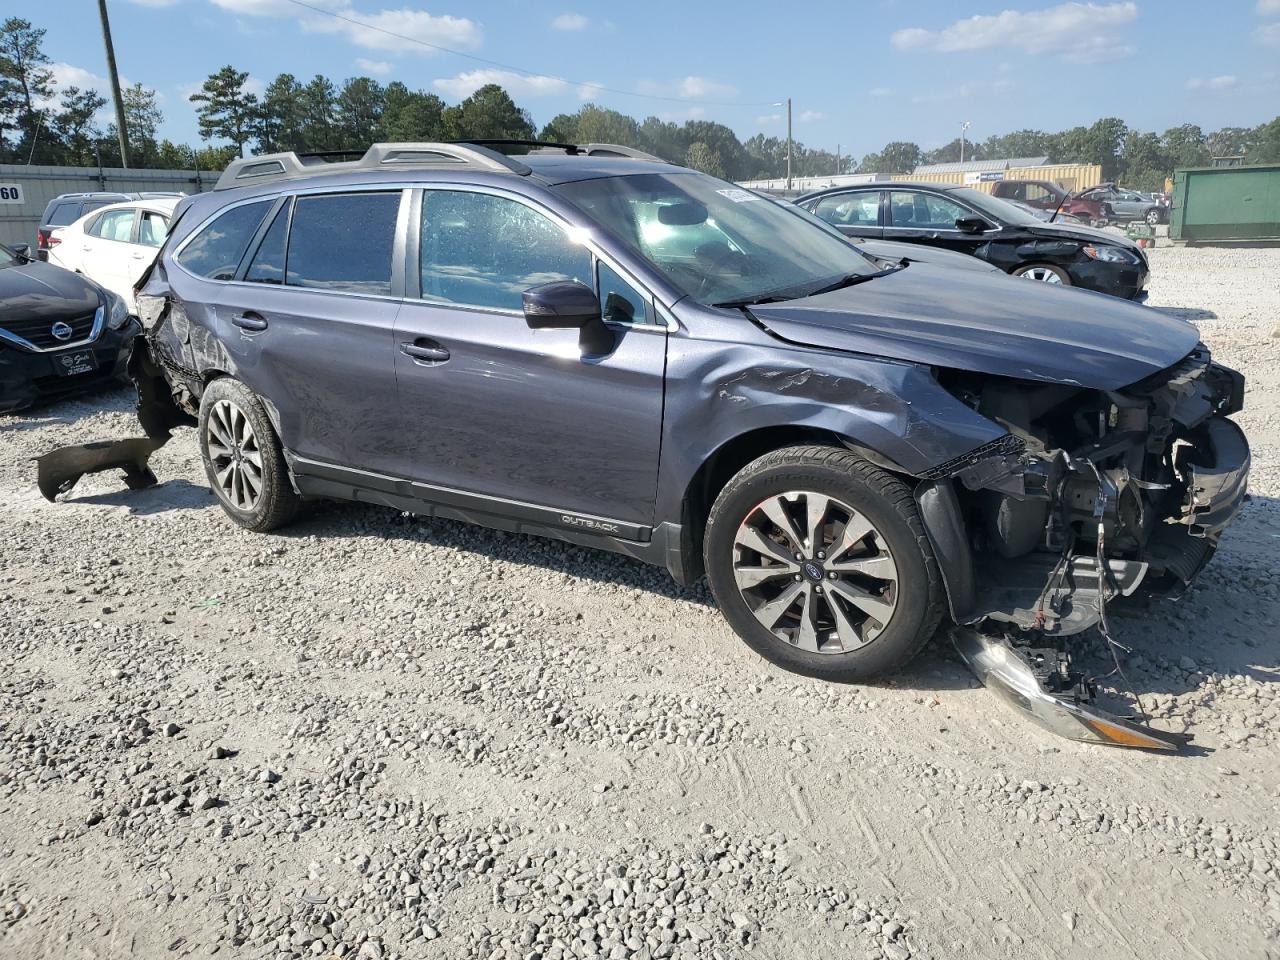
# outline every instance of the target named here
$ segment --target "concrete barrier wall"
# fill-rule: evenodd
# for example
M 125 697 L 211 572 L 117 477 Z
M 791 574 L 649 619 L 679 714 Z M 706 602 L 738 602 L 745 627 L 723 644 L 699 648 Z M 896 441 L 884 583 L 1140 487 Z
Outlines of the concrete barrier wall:
M 221 171 L 120 169 L 114 168 L 0 164 L 0 243 L 7 245 L 26 243 L 35 246 L 37 225 L 49 201 L 60 194 L 104 191 L 128 193 L 149 191 L 196 193 L 212 189 Z M 11 187 L 19 187 L 21 199 L 17 200 Z

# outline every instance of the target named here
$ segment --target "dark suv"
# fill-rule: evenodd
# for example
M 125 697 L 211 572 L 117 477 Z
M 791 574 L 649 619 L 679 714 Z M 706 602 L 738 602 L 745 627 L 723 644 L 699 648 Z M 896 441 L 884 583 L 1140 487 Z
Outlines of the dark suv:
M 1244 498 L 1248 446 L 1228 415 L 1241 408 L 1242 377 L 1214 362 L 1189 323 L 1111 298 L 924 263 L 872 261 L 837 232 L 732 184 L 615 147 L 515 144 L 516 156 L 468 143 L 374 145 L 362 160 L 325 164 L 285 153 L 233 162 L 213 192 L 186 199 L 139 297 L 147 354 L 135 365 L 144 426 L 157 446 L 178 423 L 194 423 L 210 484 L 232 521 L 262 532 L 289 522 L 304 498 L 343 498 L 547 536 L 627 554 L 663 566 L 686 585 L 705 574 L 732 628 L 759 654 L 799 672 L 852 681 L 895 671 L 920 649 L 944 616 L 981 627 L 985 641 L 1046 647 L 1097 622 L 1102 602 L 1118 592 L 1181 586 L 1199 571 Z M 41 486 L 51 498 L 109 455 L 99 444 L 89 465 L 70 447 L 42 460 Z M 113 462 L 146 469 L 132 448 Z

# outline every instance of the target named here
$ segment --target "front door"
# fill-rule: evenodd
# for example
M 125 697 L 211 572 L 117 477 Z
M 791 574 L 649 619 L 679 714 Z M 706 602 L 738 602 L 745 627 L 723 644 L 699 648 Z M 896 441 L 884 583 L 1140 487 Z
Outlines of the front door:
M 634 539 L 645 539 L 653 519 L 661 429 L 667 335 L 647 292 L 572 237 L 551 214 L 514 195 L 460 188 L 421 190 L 410 221 L 414 225 L 406 284 L 410 293 L 397 318 L 395 363 L 399 390 L 403 462 L 396 472 L 436 489 L 464 493 L 478 512 L 490 511 Z M 567 278 L 597 289 L 614 339 L 609 350 L 583 355 L 577 329 L 529 329 L 522 312 L 522 292 L 536 285 Z
M 957 220 L 979 217 L 976 212 L 944 196 L 921 191 L 893 190 L 888 193 L 886 224 L 883 237 L 888 240 L 921 243 L 972 255 L 992 238 L 995 227 L 976 234 L 966 233 L 956 227 Z
M 130 288 L 128 270 L 137 210 L 131 207 L 106 210 L 95 219 L 83 233 L 77 260 L 80 272 L 130 302 L 133 298 L 124 296 Z

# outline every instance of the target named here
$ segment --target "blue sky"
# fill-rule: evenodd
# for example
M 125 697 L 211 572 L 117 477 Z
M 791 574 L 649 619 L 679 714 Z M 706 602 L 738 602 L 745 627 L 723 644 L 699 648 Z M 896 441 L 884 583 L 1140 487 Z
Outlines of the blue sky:
M 207 74 L 230 62 L 261 86 L 282 71 L 306 78 L 318 72 L 337 80 L 360 73 L 433 91 L 452 103 L 490 79 L 502 83 L 540 124 L 589 100 L 641 117 L 655 114 L 676 121 L 694 117 L 725 122 L 744 137 L 759 131 L 785 136 L 784 111 L 770 104 L 793 97 L 796 138 L 809 144 L 861 155 L 899 138 L 933 148 L 954 138 L 966 119 L 974 140 L 1024 127 L 1054 130 L 1113 114 L 1144 130 L 1194 121 L 1207 129 L 1264 122 L 1280 113 L 1280 0 L 1128 0 L 1087 3 L 806 0 L 793 4 L 714 1 L 615 3 L 471 0 L 305 0 L 347 21 L 283 0 L 109 0 L 121 77 L 160 91 L 166 137 L 197 142 L 194 111 L 186 99 Z M 47 30 L 46 43 L 59 83 L 93 86 L 108 95 L 95 0 L 56 0 L 23 6 L 21 14 Z M 547 77 L 530 76 L 365 29 L 353 20 Z

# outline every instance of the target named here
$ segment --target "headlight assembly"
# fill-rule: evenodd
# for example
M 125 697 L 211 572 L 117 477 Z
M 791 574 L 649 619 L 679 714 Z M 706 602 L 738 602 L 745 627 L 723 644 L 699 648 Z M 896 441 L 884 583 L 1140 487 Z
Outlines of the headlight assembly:
M 1106 245 L 1087 245 L 1082 248 L 1084 253 L 1091 258 L 1099 261 L 1132 264 L 1136 264 L 1140 262 L 1136 254 L 1122 247 Z
M 124 300 L 117 295 L 109 291 L 104 291 L 107 302 L 107 326 L 111 329 L 118 329 L 124 326 L 129 317 L 127 306 Z

